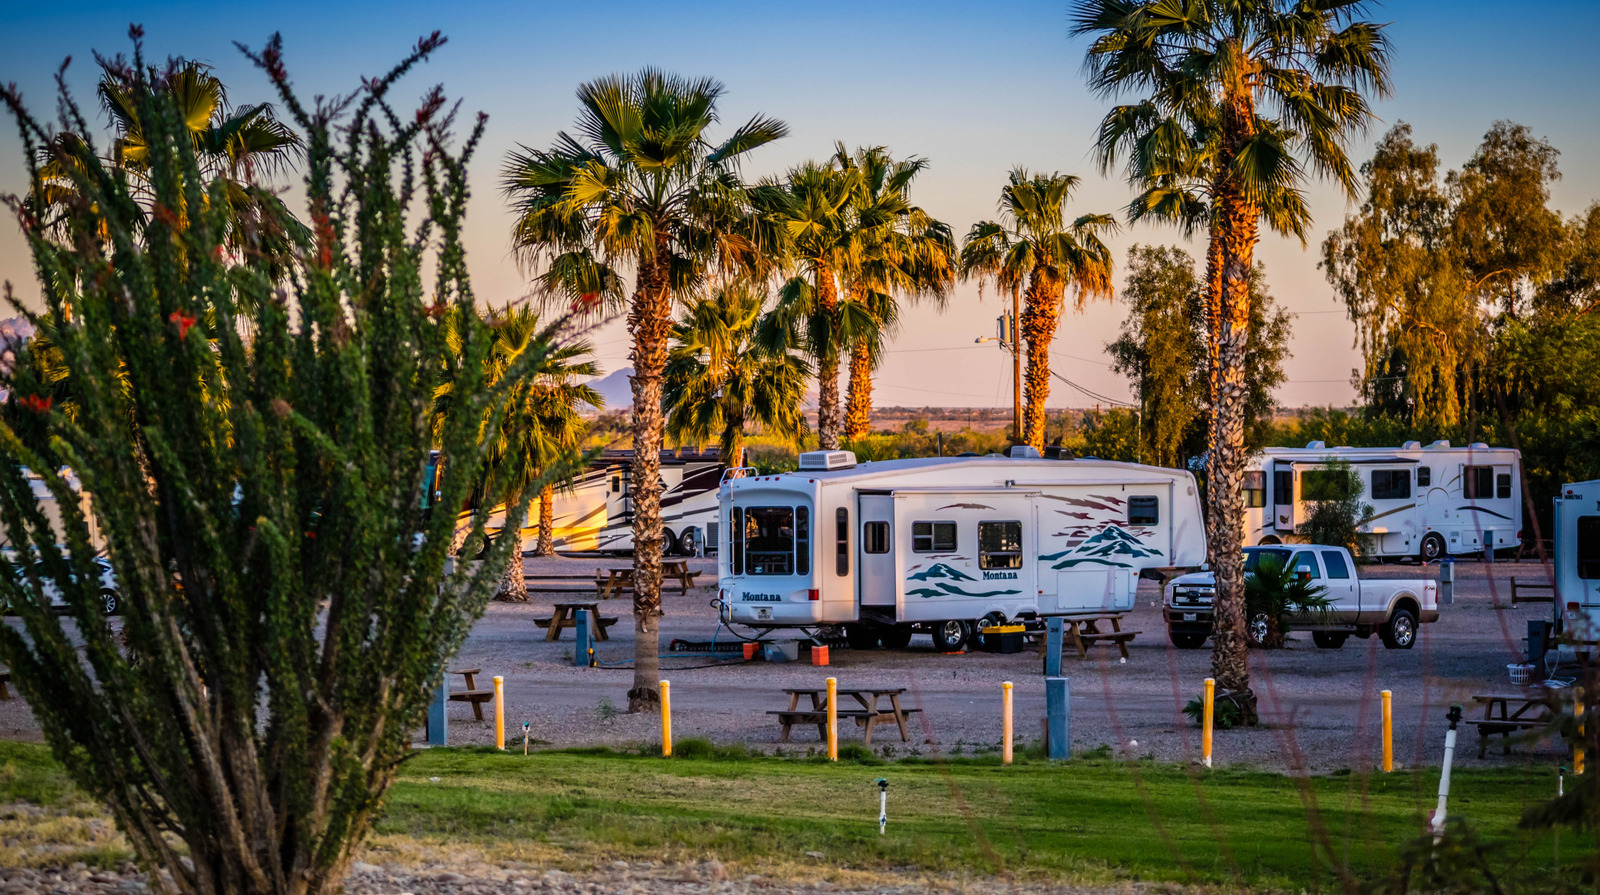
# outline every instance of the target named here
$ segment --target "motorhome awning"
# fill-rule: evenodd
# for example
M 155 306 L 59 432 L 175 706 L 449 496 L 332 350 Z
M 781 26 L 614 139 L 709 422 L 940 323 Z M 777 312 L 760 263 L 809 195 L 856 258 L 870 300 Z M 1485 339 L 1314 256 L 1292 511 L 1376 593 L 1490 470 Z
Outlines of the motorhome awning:
M 1277 459 L 1272 462 L 1279 464 L 1289 463 L 1295 466 L 1309 466 L 1316 467 L 1325 466 L 1331 462 L 1340 460 L 1353 466 L 1364 465 L 1419 464 L 1420 460 L 1415 458 L 1390 457 L 1360 458 L 1325 457 L 1327 458 L 1300 460 L 1296 459 L 1290 460 Z

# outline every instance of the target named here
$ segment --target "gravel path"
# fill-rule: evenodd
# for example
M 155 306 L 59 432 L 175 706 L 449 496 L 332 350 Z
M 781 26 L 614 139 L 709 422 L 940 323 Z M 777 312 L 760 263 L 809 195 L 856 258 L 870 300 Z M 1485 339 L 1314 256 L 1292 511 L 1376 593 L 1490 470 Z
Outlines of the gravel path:
M 1548 603 L 1507 608 L 1510 575 L 1535 579 L 1543 573 L 1536 564 L 1457 563 L 1457 597 L 1437 624 L 1424 626 L 1416 649 L 1386 651 L 1377 639 L 1351 639 L 1341 651 L 1318 650 L 1302 635 L 1288 650 L 1252 652 L 1253 676 L 1265 724 L 1253 730 L 1218 732 L 1216 762 L 1312 773 L 1374 766 L 1379 755 L 1378 691 L 1393 690 L 1396 761 L 1407 766 L 1438 764 L 1449 703 L 1507 687 L 1506 664 L 1517 659 L 1528 619 L 1549 617 Z M 924 635 L 903 652 L 833 650 L 828 669 L 801 663 L 740 662 L 708 668 L 705 658 L 663 660 L 664 676 L 672 681 L 674 738 L 704 737 L 718 743 L 744 743 L 754 750 L 804 752 L 820 748 L 815 730 L 796 727 L 792 744 L 780 746 L 778 726 L 765 712 L 786 706 L 783 687 L 819 686 L 831 675 L 844 687 L 906 687 L 905 704 L 923 708 L 906 743 L 889 727 L 876 730 L 873 749 L 889 755 L 964 754 L 996 748 L 1000 738 L 1000 683 L 1014 681 L 1017 736 L 1022 743 L 1038 739 L 1045 701 L 1040 659 L 1036 653 L 938 655 Z M 492 603 L 452 667 L 481 667 L 480 687 L 496 674 L 505 677 L 508 746 L 515 747 L 525 720 L 537 745 L 647 745 L 660 739 L 656 714 L 625 715 L 631 671 L 624 667 L 579 668 L 572 665 L 572 632 L 551 643 L 533 623 L 556 601 L 594 599 L 587 594 L 539 594 L 528 604 Z M 1167 642 L 1156 585 L 1143 581 L 1128 627 L 1140 631 L 1125 665 L 1108 646 L 1094 649 L 1087 660 L 1064 660 L 1071 682 L 1072 738 L 1075 751 L 1104 747 L 1176 763 L 1198 758 L 1199 732 L 1180 712 L 1209 672 L 1210 650 L 1176 650 Z M 668 585 L 661 639 L 732 640 L 710 605 L 715 593 L 712 561 L 695 560 L 707 585 L 682 595 Z M 620 598 L 602 604 L 602 612 L 620 619 L 596 651 L 601 662 L 624 666 L 632 660 L 633 640 L 629 602 Z M 1503 758 L 1495 748 L 1481 761 L 1470 734 L 1456 757 L 1461 765 L 1552 764 L 1561 758 L 1558 745 L 1523 746 Z M 493 743 L 493 721 L 476 722 L 467 704 L 450 704 L 451 743 Z M 0 701 L 0 737 L 38 739 L 37 729 L 24 703 Z M 626 564 L 626 559 L 528 559 L 529 572 L 583 573 Z M 1409 564 L 1362 567 L 1363 577 L 1433 577 L 1437 569 Z

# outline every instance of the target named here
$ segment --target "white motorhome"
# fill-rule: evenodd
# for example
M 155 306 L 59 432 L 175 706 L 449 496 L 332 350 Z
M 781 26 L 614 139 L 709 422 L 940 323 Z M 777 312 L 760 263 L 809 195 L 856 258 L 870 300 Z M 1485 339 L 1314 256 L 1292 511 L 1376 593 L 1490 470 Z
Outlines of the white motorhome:
M 1145 569 L 1198 566 L 1206 558 L 1203 516 L 1195 481 L 1187 471 L 1107 461 L 1045 459 L 1025 446 L 1007 456 L 923 458 L 860 463 L 846 450 L 802 453 L 799 471 L 775 476 L 725 476 L 720 491 L 721 537 L 717 568 L 723 620 L 752 628 L 818 628 L 843 624 L 852 645 L 903 647 L 916 630 L 928 631 L 942 651 L 961 649 L 979 626 L 1046 615 L 1119 613 L 1131 610 L 1139 573 Z
M 1566 484 L 1553 501 L 1553 537 L 1557 622 L 1565 629 L 1577 629 L 1584 640 L 1600 636 L 1600 479 Z
M 24 473 L 39 507 L 51 529 L 56 533 L 56 543 L 63 543 L 63 525 L 61 509 L 55 496 L 42 477 L 30 470 L 25 469 Z M 65 481 L 70 490 L 77 495 L 78 508 L 87 522 L 90 541 L 97 553 L 105 551 L 105 542 L 98 525 L 98 519 L 93 511 L 91 495 L 83 490 L 80 482 L 71 470 L 64 467 L 57 472 Z M 0 527 L 0 547 L 12 547 L 3 528 Z
M 1487 544 L 1498 550 L 1517 546 L 1521 540 L 1522 501 L 1520 455 L 1516 450 L 1477 443 L 1460 449 L 1443 440 L 1424 446 L 1414 440 L 1395 448 L 1328 447 L 1318 440 L 1302 448 L 1267 448 L 1251 459 L 1246 468 L 1244 483 L 1244 545 L 1250 546 L 1288 543 L 1309 514 L 1308 501 L 1315 502 L 1328 488 L 1327 463 L 1343 459 L 1359 473 L 1363 486 L 1362 502 L 1372 505 L 1374 516 L 1361 530 L 1369 535 L 1372 554 L 1381 557 L 1416 557 L 1427 562 L 1445 556 L 1481 553 Z

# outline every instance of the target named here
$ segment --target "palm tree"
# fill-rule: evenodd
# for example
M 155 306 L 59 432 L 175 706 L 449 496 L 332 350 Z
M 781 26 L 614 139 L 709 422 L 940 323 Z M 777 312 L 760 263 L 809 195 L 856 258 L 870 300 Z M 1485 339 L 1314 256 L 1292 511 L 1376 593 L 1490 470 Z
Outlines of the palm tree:
M 717 103 L 725 88 L 713 79 L 693 80 L 647 68 L 635 75 L 612 75 L 580 86 L 577 137 L 561 132 L 551 150 L 518 149 L 506 161 L 502 183 L 518 215 L 512 239 L 523 260 L 573 272 L 544 281 L 562 284 L 579 310 L 613 291 L 572 291 L 574 283 L 604 284 L 623 266 L 634 270 L 634 290 L 628 302 L 628 327 L 633 339 L 633 450 L 635 677 L 628 695 L 630 712 L 658 705 L 661 561 L 660 452 L 663 443 L 662 380 L 667 360 L 674 297 L 693 293 L 712 264 L 726 269 L 760 267 L 771 247 L 747 215 L 748 195 L 737 175 L 736 164 L 752 150 L 784 136 L 788 128 L 780 121 L 756 115 L 719 144 L 710 142 L 707 131 L 717 120 Z M 594 272 L 597 264 L 613 272 L 608 276 Z
M 863 303 L 878 320 L 878 326 L 850 345 L 850 373 L 844 423 L 844 438 L 852 441 L 868 432 L 872 402 L 872 374 L 881 362 L 885 337 L 895 328 L 899 315 L 897 293 L 915 299 L 931 297 L 941 310 L 954 279 L 956 248 L 949 227 L 910 203 L 907 193 L 911 181 L 927 167 L 927 160 L 915 157 L 895 162 L 884 147 L 859 147 L 852 157 L 841 144 L 837 146 L 836 162 L 843 171 L 853 174 L 855 189 L 851 199 L 851 217 L 862 242 L 862 260 L 847 288 L 851 300 Z
M 968 235 L 963 266 L 970 275 L 999 278 L 1003 287 L 1019 288 L 1026 281 L 1019 336 L 1027 345 L 1022 441 L 1040 450 L 1044 448 L 1045 406 L 1050 386 L 1049 350 L 1061 315 L 1068 286 L 1075 291 L 1075 308 L 1081 311 L 1087 299 L 1112 297 L 1112 257 L 1100 234 L 1117 226 L 1112 215 L 1088 214 L 1068 221 L 1065 208 L 1080 178 L 1062 174 L 1032 174 L 1020 167 L 1012 170 L 998 204 L 1000 221 L 978 223 Z
M 1249 284 L 1259 223 L 1294 231 L 1294 218 L 1309 221 L 1299 189 L 1306 176 L 1300 158 L 1354 196 L 1358 183 L 1344 148 L 1345 138 L 1372 118 L 1363 92 L 1388 93 L 1388 44 L 1381 25 L 1359 20 L 1367 5 L 1361 0 L 1291 3 L 1262 0 L 1199 0 L 1179 6 L 1162 0 L 1079 0 L 1072 14 L 1074 34 L 1093 36 L 1086 60 L 1092 86 L 1104 95 L 1143 94 L 1138 102 L 1113 108 L 1100 127 L 1098 146 L 1102 168 L 1110 169 L 1121 151 L 1128 151 L 1130 180 L 1144 191 L 1134 209 L 1208 224 L 1207 285 L 1212 401 L 1207 493 L 1211 561 L 1216 572 L 1214 676 L 1222 688 L 1249 695 L 1243 565 L 1240 549 L 1245 410 L 1244 353 L 1250 319 Z M 1202 188 L 1204 210 L 1195 207 Z
M 754 425 L 798 447 L 807 431 L 801 407 L 810 373 L 803 360 L 787 351 L 774 351 L 755 338 L 763 314 L 764 296 L 753 287 L 741 282 L 715 290 L 710 298 L 693 302 L 674 329 L 664 388 L 668 435 L 680 442 L 689 441 L 702 445 L 715 440 L 726 463 L 731 467 L 743 466 L 745 430 Z

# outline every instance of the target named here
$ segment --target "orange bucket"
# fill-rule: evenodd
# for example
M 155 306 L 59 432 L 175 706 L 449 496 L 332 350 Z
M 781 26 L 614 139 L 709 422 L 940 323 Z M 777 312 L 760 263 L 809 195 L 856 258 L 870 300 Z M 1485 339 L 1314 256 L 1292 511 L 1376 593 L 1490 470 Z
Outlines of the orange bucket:
M 744 660 L 748 661 L 753 659 L 757 650 L 757 644 L 753 642 L 744 642 L 742 646 Z
M 811 647 L 811 658 L 813 666 L 829 666 L 829 647 L 824 645 L 815 645 Z

